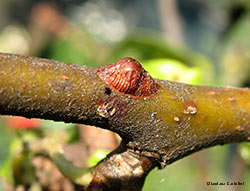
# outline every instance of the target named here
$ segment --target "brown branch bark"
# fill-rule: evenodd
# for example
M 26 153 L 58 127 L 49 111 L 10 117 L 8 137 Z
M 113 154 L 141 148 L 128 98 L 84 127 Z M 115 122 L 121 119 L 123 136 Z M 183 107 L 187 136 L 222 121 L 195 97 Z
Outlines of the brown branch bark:
M 109 155 L 105 160 L 99 163 L 95 169 L 95 172 L 92 180 L 88 186 L 86 190 L 89 191 L 117 191 L 121 190 L 130 191 L 137 191 L 141 190 L 145 179 L 150 170 L 152 170 L 155 166 L 154 162 L 147 157 L 141 155 L 132 151 L 127 150 L 126 145 L 121 143 L 120 147 Z
M 96 69 L 49 60 L 0 53 L 0 115 L 17 115 L 29 117 L 93 125 L 113 131 L 120 135 L 126 148 L 124 152 L 145 158 L 153 163 L 149 169 L 156 164 L 162 167 L 197 151 L 214 145 L 246 141 L 250 141 L 250 90 L 248 89 L 195 86 L 154 79 L 162 86 L 157 94 L 149 98 L 139 99 L 122 95 L 112 90 L 98 77 Z

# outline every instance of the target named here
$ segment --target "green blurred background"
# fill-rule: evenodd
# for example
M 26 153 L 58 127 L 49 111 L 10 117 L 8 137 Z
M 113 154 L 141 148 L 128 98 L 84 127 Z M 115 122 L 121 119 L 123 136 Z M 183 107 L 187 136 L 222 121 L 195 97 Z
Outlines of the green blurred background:
M 36 0 L 0 0 L 0 52 L 13 53 L 50 59 L 94 67 L 112 63 L 126 56 L 132 57 L 140 61 L 153 77 L 193 84 L 227 86 L 250 87 L 250 0 L 212 0 L 208 1 L 200 0 L 80 0 L 56 0 L 52 1 Z M 246 191 L 250 190 L 250 173 L 249 169 L 250 151 L 248 144 L 219 146 L 199 152 L 172 164 L 161 170 L 154 169 L 147 178 L 143 190 L 148 191 L 161 191 L 165 190 L 178 191 L 182 190 L 191 191 L 197 190 L 204 191 L 237 190 Z M 40 120 L 28 121 L 18 118 L 5 117 L 0 118 L 0 171 L 1 175 L 0 190 L 29 190 L 34 191 L 45 190 L 37 179 L 31 162 L 36 156 L 29 148 L 35 141 L 48 137 L 58 140 L 63 139 L 63 144 L 71 144 L 80 140 L 79 131 L 76 125 L 71 124 L 57 123 Z M 244 182 L 244 186 L 208 186 L 206 182 L 218 182 L 237 181 Z M 91 164 L 99 159 L 96 153 L 89 156 Z M 108 151 L 99 151 L 103 154 Z

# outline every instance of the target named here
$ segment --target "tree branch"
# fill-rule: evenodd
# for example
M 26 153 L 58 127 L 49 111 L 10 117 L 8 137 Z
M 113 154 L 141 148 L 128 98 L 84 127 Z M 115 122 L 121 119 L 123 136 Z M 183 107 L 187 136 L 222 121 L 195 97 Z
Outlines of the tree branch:
M 100 78 L 95 68 L 75 65 L 43 59 L 0 53 L 0 115 L 18 115 L 30 118 L 38 118 L 93 125 L 113 131 L 120 135 L 128 150 L 141 156 L 150 158 L 162 167 L 192 153 L 214 145 L 246 141 L 250 140 L 250 89 L 195 86 L 154 79 L 161 86 L 158 92 L 151 97 L 142 99 L 121 94 L 115 91 Z

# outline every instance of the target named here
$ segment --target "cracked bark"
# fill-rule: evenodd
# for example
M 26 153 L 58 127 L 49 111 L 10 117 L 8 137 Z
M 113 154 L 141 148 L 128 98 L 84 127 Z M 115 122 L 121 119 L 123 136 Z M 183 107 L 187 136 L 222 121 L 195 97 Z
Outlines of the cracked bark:
M 33 118 L 51 119 L 56 121 L 60 121 L 92 125 L 111 130 L 120 135 L 126 148 L 120 155 L 128 155 L 133 158 L 141 157 L 147 161 L 150 169 L 156 165 L 162 167 L 201 149 L 215 145 L 246 141 L 250 141 L 250 90 L 246 88 L 227 88 L 196 86 L 154 79 L 161 87 L 157 94 L 149 98 L 143 99 L 138 99 L 122 95 L 109 88 L 98 76 L 95 68 L 75 65 L 44 59 L 0 53 L 0 115 L 15 115 Z M 110 157 L 104 162 L 111 164 L 115 157 Z M 144 170 L 142 178 L 143 180 L 149 170 Z M 100 168 L 101 162 L 96 169 Z

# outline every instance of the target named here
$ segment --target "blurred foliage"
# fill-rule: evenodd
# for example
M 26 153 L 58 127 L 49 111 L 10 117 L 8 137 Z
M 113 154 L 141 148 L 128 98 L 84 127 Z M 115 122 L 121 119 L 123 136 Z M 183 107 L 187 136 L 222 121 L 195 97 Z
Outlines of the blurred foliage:
M 5 164 L 9 156 L 10 150 L 10 148 L 9 150 L 11 144 L 12 138 L 10 134 L 4 126 L 4 125 L 0 119 L 0 191 L 4 190 L 1 177 L 3 173 L 4 169 L 4 162 Z
M 198 67 L 188 67 L 179 61 L 171 59 L 156 59 L 152 60 L 149 60 L 142 63 L 144 67 L 153 77 L 164 80 L 168 80 L 197 85 L 201 83 L 202 73 Z
M 97 165 L 99 161 L 100 161 L 106 157 L 109 153 L 110 152 L 102 149 L 97 149 L 99 150 L 96 150 L 94 154 L 91 154 L 93 155 L 89 157 L 88 162 L 88 166 L 91 167 Z
M 2 121 L 0 121 L 0 138 L 1 142 L 0 147 L 0 169 L 2 169 L 3 164 L 7 158 L 9 154 L 10 150 L 9 152 L 9 146 L 10 148 L 12 138 L 10 134 L 6 128 L 4 126 Z
M 241 143 L 240 149 L 240 153 L 242 157 L 249 166 L 250 166 L 250 144 L 244 143 L 242 145 Z
M 222 73 L 221 76 L 221 80 L 222 82 L 233 86 L 250 85 L 250 76 L 249 78 L 250 70 L 250 40 L 247 34 L 250 34 L 250 12 L 243 15 L 232 27 L 221 46 L 220 56 L 221 68 Z
M 119 43 L 114 46 L 110 60 L 108 63 L 112 63 L 122 57 L 129 56 L 137 59 L 142 63 L 147 60 L 160 59 L 164 58 L 173 59 L 180 62 L 188 67 L 197 67 L 202 73 L 202 84 L 214 84 L 215 82 L 213 77 L 214 73 L 213 70 L 213 66 L 207 57 L 198 53 L 192 51 L 184 48 L 177 47 L 164 41 L 164 39 L 158 35 L 154 34 L 147 34 L 142 32 L 142 33 L 129 36 L 125 39 Z M 155 64 L 155 62 L 151 64 Z
M 171 80 L 194 84 L 209 85 L 217 85 L 250 86 L 250 0 L 223 0 L 205 1 L 199 0 L 177 1 L 183 30 L 182 33 L 186 41 L 186 45 L 176 45 L 166 40 L 165 36 L 171 39 L 159 25 L 167 19 L 158 17 L 157 1 L 122 1 L 107 0 L 99 1 L 95 0 L 89 1 L 56 0 L 51 3 L 43 1 L 29 0 L 25 1 L 9 0 L 1 0 L 0 5 L 0 51 L 48 58 L 71 63 L 96 67 L 112 63 L 123 57 L 133 57 L 142 63 L 146 69 L 156 78 Z M 245 181 L 245 186 L 237 189 L 246 191 L 250 189 L 250 173 L 249 169 L 250 161 L 250 145 L 243 143 L 238 149 L 233 146 L 216 147 L 202 151 L 168 166 L 162 170 L 155 169 L 148 175 L 143 191 L 154 190 L 158 191 L 169 190 L 174 191 L 185 190 L 189 191 L 196 190 L 207 190 L 206 181 L 227 181 L 236 177 L 233 172 L 238 169 L 232 164 L 244 164 L 245 168 L 240 171 L 240 181 Z M 40 142 L 46 138 L 51 139 L 61 145 L 73 145 L 81 142 L 81 136 L 75 124 L 70 124 L 48 121 L 42 121 L 36 125 L 15 119 L 10 124 L 5 119 L 0 121 L 0 175 L 11 185 L 37 181 L 34 171 L 32 161 L 35 156 L 33 151 L 41 147 Z M 103 150 L 98 150 L 88 157 L 86 165 L 94 165 L 108 153 Z M 244 163 L 237 158 L 237 152 L 244 159 Z M 217 187 L 213 191 L 226 189 Z M 0 190 L 4 189 L 0 180 Z M 29 126 L 34 129 L 23 129 Z M 148 29 L 144 26 L 153 26 Z M 50 144 L 52 148 L 57 146 Z M 21 174 L 25 171 L 25 177 Z

